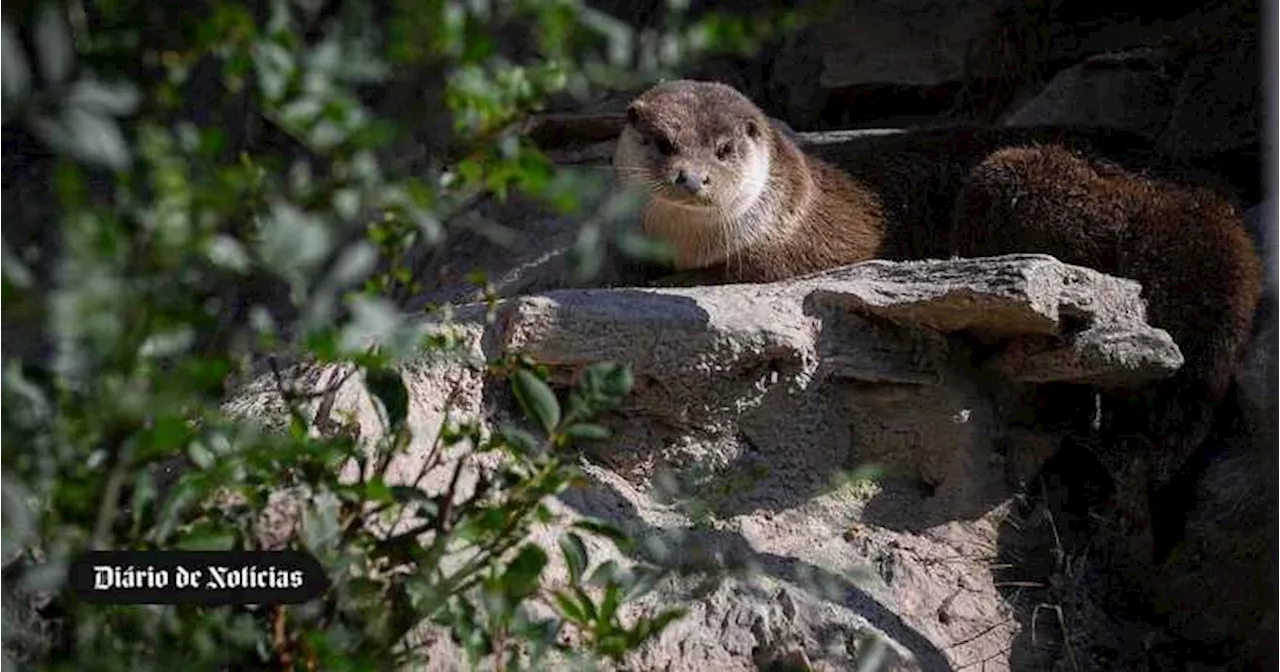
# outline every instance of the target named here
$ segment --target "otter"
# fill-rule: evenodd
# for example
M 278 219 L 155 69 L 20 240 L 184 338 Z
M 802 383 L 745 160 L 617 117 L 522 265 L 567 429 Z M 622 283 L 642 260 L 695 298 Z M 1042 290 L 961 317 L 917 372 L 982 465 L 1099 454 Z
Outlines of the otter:
M 1224 396 L 1250 331 L 1261 288 L 1261 264 L 1227 183 L 1164 156 L 1146 138 L 1107 129 L 1048 127 L 1012 128 L 960 127 L 914 131 L 802 148 L 771 125 L 763 112 L 738 90 L 721 83 L 681 80 L 658 84 L 632 101 L 612 161 L 619 184 L 647 192 L 641 212 L 642 229 L 674 247 L 676 270 L 694 271 L 701 282 L 770 282 L 876 258 L 895 260 L 988 256 L 1010 253 L 1046 253 L 1062 261 L 1141 282 L 1151 324 L 1167 330 L 1183 352 L 1185 365 L 1155 393 L 1175 425 L 1162 425 L 1182 446 L 1153 479 L 1163 482 L 1207 431 L 1207 414 Z

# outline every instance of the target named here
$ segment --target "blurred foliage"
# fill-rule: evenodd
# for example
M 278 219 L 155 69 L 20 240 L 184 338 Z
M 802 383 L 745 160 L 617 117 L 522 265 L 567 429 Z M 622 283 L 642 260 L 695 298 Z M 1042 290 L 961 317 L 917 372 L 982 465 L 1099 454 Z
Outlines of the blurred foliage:
M 583 660 L 620 659 L 681 615 L 674 609 L 623 620 L 621 608 L 661 578 L 658 568 L 590 562 L 584 537 L 601 537 L 627 548 L 627 536 L 599 521 L 582 521 L 550 551 L 526 541 L 530 528 L 554 517 L 546 502 L 577 482 L 562 452 L 570 442 L 608 437 L 590 418 L 620 403 L 632 384 L 627 365 L 604 363 L 588 369 L 563 406 L 536 363 L 509 358 L 492 364 L 537 430 L 446 422 L 414 483 L 390 483 L 387 468 L 413 441 L 401 363 L 425 355 L 460 356 L 457 342 L 440 333 L 424 334 L 399 312 L 397 301 L 418 291 L 412 259 L 424 249 L 438 249 L 481 201 L 520 195 L 586 221 L 573 257 L 585 273 L 600 265 L 605 222 L 626 208 L 582 175 L 556 169 L 519 134 L 521 120 L 554 97 L 643 85 L 714 49 L 751 49 L 765 30 L 794 26 L 794 16 L 685 16 L 676 2 L 660 28 L 637 30 L 576 0 L 427 0 L 146 3 L 137 0 L 49 1 L 5 4 L 1 53 L 6 154 L 12 133 L 37 139 L 45 150 L 22 158 L 51 166 L 48 194 L 57 220 L 21 224 L 51 231 L 57 246 L 55 270 L 43 279 L 27 250 L 3 249 L 3 300 L 10 315 L 29 316 L 52 352 L 45 362 L 7 359 L 3 373 L 3 519 L 6 654 L 34 668 L 75 670 L 216 669 L 384 669 L 423 661 L 408 635 L 424 621 L 442 628 L 477 663 L 503 670 L 536 666 L 553 652 Z M 66 565 L 89 548 L 254 548 L 270 497 L 296 494 L 302 523 L 287 543 L 317 555 L 334 583 L 321 600 L 294 607 L 106 607 L 83 604 L 64 586 Z M 385 429 L 375 438 L 359 437 L 315 407 L 316 393 L 297 391 L 276 356 L 359 374 L 379 403 Z M 291 420 L 282 432 L 229 413 L 223 406 L 231 381 L 261 375 L 267 362 Z M 421 89 L 421 100 L 447 123 L 414 127 L 381 94 L 397 86 Z M 465 496 L 454 486 L 480 453 L 501 457 Z M 552 551 L 563 555 L 570 581 L 553 589 L 542 581 Z M 424 159 L 401 160 L 425 131 Z M 417 486 L 443 474 L 446 491 L 432 494 Z

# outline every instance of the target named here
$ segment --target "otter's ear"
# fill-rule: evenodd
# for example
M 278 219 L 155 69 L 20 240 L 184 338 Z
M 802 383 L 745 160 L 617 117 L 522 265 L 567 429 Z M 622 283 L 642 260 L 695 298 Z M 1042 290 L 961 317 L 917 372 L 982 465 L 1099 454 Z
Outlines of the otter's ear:
M 749 119 L 746 123 L 746 132 L 749 137 L 754 140 L 759 138 L 760 134 L 760 129 L 758 124 L 755 120 Z

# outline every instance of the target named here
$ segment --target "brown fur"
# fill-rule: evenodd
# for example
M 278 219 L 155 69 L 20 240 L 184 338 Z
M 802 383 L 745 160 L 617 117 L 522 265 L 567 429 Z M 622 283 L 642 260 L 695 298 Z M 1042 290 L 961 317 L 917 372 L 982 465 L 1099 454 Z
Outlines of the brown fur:
M 1185 394 L 1199 393 L 1212 400 L 1225 394 L 1241 350 L 1250 333 L 1254 311 L 1261 293 L 1261 264 L 1237 211 L 1222 197 L 1204 188 L 1145 179 L 1119 168 L 1101 168 L 1057 146 L 1004 148 L 991 154 L 968 175 L 957 201 L 952 247 L 962 256 L 985 256 L 1015 250 L 1048 253 L 1065 262 L 1140 281 L 1148 304 L 1148 321 L 1168 331 L 1184 354 L 1185 362 L 1177 377 Z
M 730 278 L 757 282 L 774 281 L 848 264 L 850 259 L 863 260 L 874 257 L 884 237 L 882 206 L 875 193 L 853 181 L 844 173 L 821 161 L 805 155 L 788 142 L 778 142 L 775 155 L 786 158 L 780 180 L 790 183 L 795 192 L 810 192 L 809 207 L 785 239 L 770 239 L 767 243 L 744 250 L 726 264 Z M 794 244 L 800 240 L 813 241 L 807 245 Z M 845 222 L 845 226 L 831 226 L 837 222 Z
M 722 265 L 728 281 L 773 281 L 873 257 L 883 237 L 876 193 L 850 180 L 845 173 L 801 151 L 785 134 L 772 126 L 764 114 L 736 90 L 721 84 L 680 81 L 658 85 L 638 98 L 629 109 L 634 142 L 624 132 L 614 162 L 622 178 L 638 167 L 655 178 L 649 186 L 654 196 L 643 215 L 647 232 L 673 243 L 678 252 L 677 266 L 682 270 Z M 674 173 L 691 166 L 709 173 L 709 202 L 731 200 L 725 192 L 741 182 L 745 173 L 741 155 L 728 162 L 713 159 L 714 145 L 723 138 L 733 137 L 768 155 L 767 203 L 746 218 L 757 223 L 760 235 L 739 249 L 725 248 L 726 241 L 750 239 L 752 235 L 723 226 L 697 226 L 716 218 L 711 213 L 687 212 L 680 208 L 654 206 L 665 198 L 684 200 L 667 184 Z M 649 149 L 651 143 L 669 142 L 679 149 L 670 156 Z M 829 225 L 850 216 L 861 218 L 855 226 Z M 707 256 L 726 256 L 715 263 L 706 263 Z M 797 243 L 811 240 L 823 240 L 823 245 Z
M 1189 181 L 1213 184 L 1213 179 L 1169 162 L 1140 137 L 1101 129 L 1040 128 L 946 129 L 882 136 L 803 150 L 763 123 L 759 128 L 770 158 L 765 207 L 753 215 L 750 240 L 712 215 L 683 215 L 675 222 L 647 215 L 645 228 L 683 249 L 701 235 L 745 242 L 714 263 L 684 263 L 682 269 L 703 267 L 727 283 L 772 281 L 874 258 L 911 259 L 1037 252 L 1142 283 L 1151 323 L 1168 331 L 1182 349 L 1186 363 L 1174 378 L 1160 387 L 1164 402 L 1182 406 L 1169 429 L 1180 449 L 1155 478 L 1161 482 L 1204 435 L 1208 411 L 1224 394 L 1248 335 L 1261 288 L 1261 265 L 1238 211 L 1225 196 Z M 706 129 L 764 116 L 744 96 L 724 85 L 684 81 L 659 85 L 634 103 L 641 131 L 671 132 L 676 145 L 673 156 L 698 155 L 715 135 Z M 637 146 L 620 141 L 619 156 L 635 155 Z M 722 182 L 737 174 L 729 165 L 720 172 Z M 665 161 L 650 160 L 661 171 Z

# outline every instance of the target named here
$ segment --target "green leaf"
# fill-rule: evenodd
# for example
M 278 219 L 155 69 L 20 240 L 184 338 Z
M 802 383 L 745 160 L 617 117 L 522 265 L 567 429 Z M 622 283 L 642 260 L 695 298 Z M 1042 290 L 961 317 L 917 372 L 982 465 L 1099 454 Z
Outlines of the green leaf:
M 20 575 L 19 584 L 19 589 L 28 594 L 39 593 L 53 594 L 60 590 L 66 581 L 68 567 L 65 560 L 54 560 L 36 564 L 30 567 Z
M 623 229 L 617 234 L 616 241 L 619 250 L 626 256 L 634 260 L 654 264 L 670 264 L 674 259 L 674 248 L 667 242 L 654 238 L 649 237 L 638 231 L 630 229 Z
M 254 49 L 253 54 L 259 86 L 266 98 L 271 101 L 278 101 L 283 96 L 296 67 L 294 56 L 291 52 L 282 46 L 273 42 L 259 42 Z
M 616 580 L 620 572 L 620 567 L 615 560 L 610 559 L 597 566 L 588 580 L 588 584 L 599 587 L 604 587 Z
M 235 238 L 225 235 L 220 235 L 210 239 L 205 253 L 214 265 L 239 273 L 244 273 L 248 271 L 250 266 L 250 258 L 241 243 Z
M 391 488 L 379 477 L 375 477 L 364 483 L 364 497 L 367 501 L 379 503 L 395 501 Z
M 333 492 L 324 492 L 312 497 L 303 513 L 301 536 L 302 543 L 309 550 L 323 556 L 340 541 L 341 531 L 339 517 L 341 502 Z
M 146 507 L 154 502 L 158 493 L 152 474 L 146 467 L 138 471 L 134 479 L 134 488 L 130 500 L 129 508 L 132 522 L 137 525 L 143 520 Z
M 391 485 L 390 490 L 391 496 L 397 501 L 402 503 L 421 502 L 433 502 L 431 495 L 419 488 L 407 485 Z
M 153 540 L 167 545 L 169 536 L 177 529 L 182 519 L 201 498 L 207 495 L 208 489 L 207 479 L 202 472 L 190 472 L 181 477 L 161 505 L 161 509 L 157 516 L 158 523 L 149 536 Z
M 287 278 L 296 271 L 307 271 L 318 265 L 333 249 L 333 236 L 323 218 L 303 210 L 293 203 L 280 199 L 273 199 L 269 205 L 270 215 L 264 219 L 260 244 L 260 255 L 268 268 Z
M 886 470 L 883 465 L 872 463 L 858 465 L 850 470 L 839 470 L 831 478 L 831 487 L 838 488 L 863 483 L 875 483 L 884 477 Z
M 179 549 L 186 550 L 217 551 L 231 550 L 235 547 L 237 539 L 235 532 L 215 523 L 206 522 L 195 525 L 188 531 L 180 536 L 176 544 Z
M 856 672 L 874 672 L 886 668 L 885 659 L 888 653 L 887 647 L 882 639 L 873 635 L 863 637 L 856 651 L 854 664 Z
M 503 583 L 507 594 L 517 600 L 522 599 L 533 593 L 539 586 L 541 573 L 548 560 L 546 553 L 537 544 L 526 544 L 507 567 L 503 575 Z
M 350 220 L 354 219 L 357 215 L 361 206 L 361 195 L 357 189 L 348 187 L 337 190 L 332 197 L 332 203 L 334 208 L 343 219 Z
M 207 470 L 215 464 L 216 457 L 212 451 L 203 443 L 199 441 L 194 441 L 188 446 L 187 453 L 193 464 L 198 468 L 202 470 Z
M 560 536 L 558 543 L 564 556 L 571 581 L 576 585 L 589 563 L 589 555 L 585 544 L 578 534 L 571 532 Z
M 3 280 L 17 289 L 30 289 L 34 283 L 35 279 L 30 269 L 14 255 L 7 243 L 0 241 L 0 271 L 3 275 Z
M 394 429 L 400 427 L 407 419 L 409 402 L 407 389 L 399 372 L 390 368 L 381 367 L 368 369 L 365 374 L 365 382 L 369 390 L 382 404 L 387 414 L 390 428 Z
M 605 376 L 603 392 L 620 400 L 630 394 L 634 384 L 634 378 L 629 364 L 614 364 L 608 371 Z
M 29 504 L 29 490 L 17 480 L 12 478 L 7 473 L 0 477 L 3 488 L 0 488 L 0 499 L 5 503 L 0 509 L 3 516 L 3 532 L 2 541 L 4 557 L 11 558 L 24 547 L 35 532 L 36 517 Z
M 686 608 L 681 607 L 667 610 L 663 612 L 651 619 L 642 617 L 637 627 L 639 631 L 639 625 L 644 625 L 644 631 L 633 645 L 638 646 L 651 637 L 658 635 L 664 630 L 673 622 L 683 617 L 688 613 Z
M 597 620 L 597 611 L 594 602 L 589 595 L 583 589 L 576 585 L 569 586 L 577 599 L 583 613 L 587 620 L 592 621 Z
M 574 414 L 592 415 L 618 407 L 630 392 L 634 383 L 634 379 L 629 365 L 612 362 L 600 362 L 589 366 L 582 372 L 574 398 Z
M 361 241 L 347 247 L 339 257 L 330 276 L 329 281 L 336 286 L 346 286 L 366 278 L 373 269 L 377 261 L 377 250 L 373 245 L 365 241 Z
M 127 169 L 131 162 L 131 156 L 126 142 L 115 121 L 107 117 L 76 108 L 64 109 L 61 118 L 55 121 L 48 118 L 38 118 L 33 123 L 33 128 L 42 139 L 53 148 L 86 163 L 104 166 L 114 170 Z
M 584 518 L 573 523 L 572 527 L 586 531 L 610 539 L 620 551 L 628 554 L 634 545 L 633 541 L 627 533 L 617 526 L 602 520 L 594 518 Z
M 39 54 L 39 63 L 43 77 L 49 83 L 55 85 L 62 84 L 71 75 L 74 59 L 72 38 L 63 15 L 59 9 L 63 4 L 52 2 L 45 2 L 40 5 L 36 19 L 34 40 Z
M 582 283 L 594 279 L 603 266 L 605 258 L 604 238 L 599 224 L 594 222 L 587 222 L 582 225 L 573 244 L 569 249 L 566 257 L 569 267 L 571 278 L 575 283 Z
M 133 113 L 137 107 L 140 97 L 136 88 L 131 84 L 122 82 L 110 84 L 93 80 L 86 79 L 75 82 L 66 100 L 67 105 L 79 108 L 89 113 L 116 116 L 123 116 Z
M 30 85 L 30 70 L 25 51 L 8 21 L 0 21 L 0 86 L 3 90 L 4 97 L 8 99 L 19 99 L 25 95 Z
M 600 607 L 597 621 L 603 625 L 611 624 L 615 615 L 621 599 L 621 588 L 615 584 L 607 587 Z
M 651 591 L 662 577 L 662 571 L 652 567 L 638 567 L 632 574 L 628 586 L 624 586 L 627 591 L 624 600 L 629 602 L 645 595 Z
M 516 372 L 512 382 L 514 393 L 518 402 L 526 414 L 534 417 L 546 431 L 551 432 L 559 423 L 561 414 L 559 404 L 554 393 L 548 385 L 527 370 L 521 369 Z
M 564 434 L 576 440 L 605 440 L 611 437 L 611 433 L 609 429 L 599 425 L 586 423 L 578 423 L 568 427 L 564 430 Z
M 586 615 L 575 599 L 561 591 L 554 594 L 553 599 L 563 615 L 569 620 L 574 623 L 583 624 L 588 621 Z
M 503 440 L 509 446 L 518 454 L 523 455 L 529 455 L 537 451 L 539 444 L 538 440 L 530 433 L 515 427 L 504 426 L 500 428 L 499 433 Z

